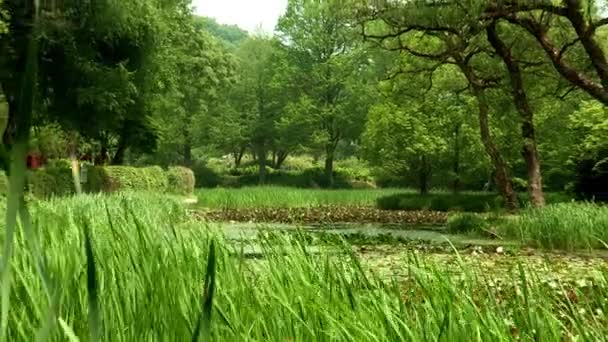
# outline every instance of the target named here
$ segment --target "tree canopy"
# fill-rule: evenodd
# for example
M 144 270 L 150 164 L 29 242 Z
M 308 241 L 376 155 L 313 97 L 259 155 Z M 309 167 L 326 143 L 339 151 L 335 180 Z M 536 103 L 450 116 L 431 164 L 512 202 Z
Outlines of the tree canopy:
M 608 79 L 608 21 L 599 1 L 379 1 L 289 0 L 274 33 L 247 31 L 194 14 L 189 0 L 81 1 L 69 0 L 43 3 L 38 31 L 33 31 L 33 12 L 27 1 L 3 0 L 0 4 L 0 114 L 3 118 L 3 157 L 15 142 L 29 37 L 34 37 L 39 47 L 32 123 L 33 149 L 52 155 L 94 153 L 100 163 L 186 165 L 205 173 L 213 159 L 230 160 L 231 176 L 255 170 L 258 183 L 269 182 L 273 175 L 289 170 L 289 158 L 309 156 L 314 160 L 311 172 L 320 172 L 318 186 L 336 186 L 336 163 L 351 158 L 365 165 L 380 183 L 417 187 L 423 193 L 436 186 L 460 190 L 497 189 L 511 209 L 518 207 L 517 191 L 528 191 L 533 205 L 544 205 L 544 190 L 584 189 L 583 183 L 598 184 L 606 174 Z

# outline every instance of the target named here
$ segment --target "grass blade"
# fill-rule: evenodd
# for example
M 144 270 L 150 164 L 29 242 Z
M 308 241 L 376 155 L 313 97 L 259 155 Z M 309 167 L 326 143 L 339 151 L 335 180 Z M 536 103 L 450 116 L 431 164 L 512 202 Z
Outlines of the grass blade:
M 207 268 L 205 278 L 204 291 L 203 293 L 201 313 L 194 332 L 192 340 L 194 342 L 199 341 L 201 338 L 205 341 L 211 341 L 211 317 L 213 306 L 213 298 L 215 287 L 216 258 L 215 251 L 215 241 L 212 239 L 210 246 L 209 254 L 207 264 Z
M 67 338 L 70 342 L 77 342 L 81 341 L 79 339 L 69 325 L 61 318 L 58 319 L 60 325 L 64 332 Z
M 84 235 L 85 249 L 87 268 L 87 285 L 89 309 L 88 317 L 89 321 L 90 337 L 91 341 L 101 341 L 101 312 L 100 308 L 96 264 L 95 266 L 94 254 L 89 223 L 85 219 L 84 224 Z

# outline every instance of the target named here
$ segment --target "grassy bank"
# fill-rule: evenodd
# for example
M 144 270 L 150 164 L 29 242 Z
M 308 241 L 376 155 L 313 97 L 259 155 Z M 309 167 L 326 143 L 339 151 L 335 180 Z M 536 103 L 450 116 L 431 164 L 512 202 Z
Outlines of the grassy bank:
M 211 339 L 216 340 L 253 340 L 276 341 L 340 340 L 363 341 L 448 339 L 453 340 L 543 340 L 602 339 L 608 332 L 605 316 L 596 313 L 608 311 L 608 303 L 603 299 L 608 287 L 605 280 L 584 289 L 564 287 L 563 291 L 550 291 L 534 277 L 535 271 L 523 268 L 512 275 L 513 280 L 498 288 L 476 274 L 487 274 L 487 270 L 472 272 L 461 266 L 457 277 L 442 265 L 413 258 L 400 263 L 409 276 L 397 282 L 388 277 L 377 277 L 345 246 L 340 255 L 312 256 L 306 252 L 304 239 L 283 237 L 261 238 L 256 243 L 263 253 L 264 260 L 248 260 L 240 256 L 241 246 L 232 246 L 198 223 L 190 222 L 178 203 L 160 196 L 148 195 L 113 195 L 108 197 L 88 196 L 38 203 L 32 209 L 34 226 L 40 231 L 55 309 L 51 311 L 65 324 L 61 328 L 51 316 L 53 340 L 63 340 L 70 329 L 82 339 L 87 339 L 90 331 L 88 293 L 97 288 L 100 309 L 100 334 L 103 340 L 191 340 L 201 314 L 202 294 L 211 238 L 216 240 L 216 288 L 211 319 Z M 47 293 L 37 274 L 23 237 L 18 234 L 13 262 L 14 281 L 9 321 L 9 340 L 29 340 L 47 320 L 49 310 Z M 94 287 L 87 279 L 87 265 L 82 231 L 85 223 L 91 228 L 93 253 L 98 284 Z
M 418 210 L 482 212 L 500 210 L 504 207 L 501 198 L 496 193 L 480 192 L 464 192 L 457 194 L 445 191 L 436 191 L 427 195 L 421 195 L 413 190 L 392 188 L 374 189 L 337 189 L 331 190 L 268 186 L 252 186 L 254 187 L 200 189 L 196 191 L 200 206 L 215 209 L 268 208 L 290 208 L 336 206 L 364 206 L 375 207 L 385 210 Z M 546 199 L 548 203 L 556 203 L 567 202 L 571 200 L 569 196 L 559 193 L 546 193 Z M 523 208 L 529 204 L 526 195 L 520 194 L 520 203 Z
M 403 192 L 403 189 L 353 189 L 339 190 L 305 189 L 286 187 L 262 186 L 264 187 L 250 187 L 234 189 L 219 188 L 211 189 L 201 189 L 196 192 L 201 206 L 209 208 L 228 208 L 232 209 L 245 208 L 260 208 L 264 207 L 271 208 L 315 207 L 324 206 L 375 206 L 377 199 Z
M 589 203 L 561 203 L 538 209 L 530 209 L 523 211 L 516 218 L 506 221 L 501 229 L 506 236 L 521 240 L 523 244 L 549 249 L 563 249 L 568 250 L 598 248 L 603 249 L 608 249 L 608 206 Z

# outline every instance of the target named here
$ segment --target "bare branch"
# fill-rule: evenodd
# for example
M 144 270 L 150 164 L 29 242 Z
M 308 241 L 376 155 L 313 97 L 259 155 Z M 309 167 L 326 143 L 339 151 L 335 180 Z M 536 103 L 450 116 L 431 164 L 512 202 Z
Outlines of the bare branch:
M 597 21 L 598 22 L 593 23 L 592 26 L 593 31 L 594 31 L 598 28 L 605 25 L 608 25 L 608 17 Z

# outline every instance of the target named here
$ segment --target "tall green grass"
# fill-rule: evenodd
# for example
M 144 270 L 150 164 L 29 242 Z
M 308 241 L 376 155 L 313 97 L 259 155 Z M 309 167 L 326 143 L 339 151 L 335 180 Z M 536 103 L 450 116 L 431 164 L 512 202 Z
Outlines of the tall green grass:
M 593 248 L 608 249 L 608 207 L 592 203 L 563 203 L 546 206 L 540 209 L 528 209 L 503 225 L 502 229 L 507 236 L 519 239 L 524 243 L 533 246 L 551 249 L 562 249 L 569 250 Z
M 313 207 L 333 205 L 364 206 L 373 206 L 379 198 L 403 192 L 403 189 L 365 189 L 357 190 L 353 189 L 343 190 L 304 189 L 285 187 L 265 186 L 261 187 L 250 187 L 234 189 L 219 188 L 198 190 L 197 194 L 199 201 L 199 205 L 210 208 L 245 208 L 268 207 L 278 208 L 295 207 Z
M 255 241 L 263 256 L 261 260 L 246 259 L 242 251 L 248 246 L 230 245 L 212 229 L 190 221 L 179 203 L 158 195 L 88 196 L 34 203 L 32 207 L 33 226 L 40 230 L 40 241 L 54 290 L 51 295 L 52 311 L 48 307 L 48 298 L 20 230 L 17 231 L 15 252 L 13 260 L 14 288 L 8 327 L 8 340 L 28 342 L 47 317 L 49 311 L 56 313 L 50 333 L 51 340 L 65 340 L 72 335 L 87 341 L 89 334 L 90 283 L 87 258 L 94 260 L 99 309 L 99 337 L 109 341 L 185 341 L 198 334 L 219 341 L 305 341 L 328 340 L 350 341 L 489 340 L 544 340 L 601 339 L 608 334 L 608 324 L 594 312 L 608 312 L 608 304 L 602 299 L 608 287 L 606 280 L 586 292 L 577 291 L 577 301 L 572 301 L 560 291 L 549 292 L 534 277 L 533 271 L 524 270 L 512 276 L 512 285 L 498 288 L 463 268 L 456 277 L 439 266 L 414 257 L 402 260 L 401 265 L 409 270 L 409 278 L 398 280 L 373 275 L 351 252 L 351 247 L 345 244 L 341 254 L 313 255 L 307 252 L 305 239 L 274 234 Z M 86 248 L 83 226 L 88 224 L 90 235 L 90 248 Z M 210 252 L 210 241 L 215 241 L 214 256 Z M 216 271 L 207 270 L 212 261 Z

